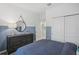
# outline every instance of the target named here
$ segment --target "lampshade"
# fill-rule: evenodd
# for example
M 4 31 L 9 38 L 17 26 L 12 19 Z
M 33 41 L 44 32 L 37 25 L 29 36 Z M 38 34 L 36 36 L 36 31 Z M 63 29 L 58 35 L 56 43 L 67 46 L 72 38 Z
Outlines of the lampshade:
M 16 28 L 16 23 L 10 23 L 9 22 L 8 27 L 12 29 Z

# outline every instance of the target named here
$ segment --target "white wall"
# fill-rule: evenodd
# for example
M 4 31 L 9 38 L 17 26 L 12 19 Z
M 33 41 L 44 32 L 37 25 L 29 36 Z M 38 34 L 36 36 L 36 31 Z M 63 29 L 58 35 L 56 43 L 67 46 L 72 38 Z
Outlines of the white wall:
M 65 41 L 74 43 L 78 45 L 79 45 L 79 15 L 74 15 L 76 16 L 70 16 L 65 18 Z
M 20 15 L 22 15 L 25 22 L 26 22 L 26 26 L 35 26 L 36 28 L 36 32 L 37 38 L 36 36 L 37 40 L 39 39 L 38 35 L 41 35 L 39 33 L 40 31 L 39 30 L 40 18 L 40 14 L 27 10 L 24 10 L 18 7 L 14 6 L 10 4 L 0 4 L 0 26 L 3 25 L 7 25 L 12 26 L 9 24 L 14 23 L 18 20 L 18 19 Z
M 52 31 L 51 30 L 52 37 L 51 35 L 52 40 L 64 42 L 64 17 L 59 17 L 61 18 L 52 19 L 52 25 L 51 23 Z
M 70 4 L 66 3 L 61 3 L 57 4 L 52 4 L 52 6 L 48 8 L 47 7 L 46 14 L 46 19 L 52 19 L 50 18 L 60 16 L 67 15 L 77 13 L 79 13 L 79 4 L 77 3 L 68 3 Z
M 40 19 L 38 17 L 39 15 L 30 11 L 26 10 L 23 10 L 14 6 L 7 4 L 0 4 L 0 20 L 2 20 L 3 22 L 3 20 L 7 22 L 12 22 L 12 21 L 16 22 L 18 19 L 20 15 L 22 15 L 24 19 L 25 20 L 27 25 L 32 25 L 32 26 L 36 24 L 36 21 L 39 21 L 36 19 Z
M 40 15 L 40 20 L 38 24 L 38 28 L 37 26 L 38 30 L 38 32 L 37 37 L 38 35 L 38 40 L 45 39 L 46 39 L 46 28 L 45 30 L 44 26 L 46 23 L 45 24 L 46 20 L 46 15 L 45 17 L 46 13 L 45 15 L 45 10 L 41 12 Z
M 65 18 L 66 21 L 64 21 L 64 18 L 58 18 L 58 21 L 54 21 L 54 20 L 57 20 L 57 19 L 54 19 L 53 17 L 65 16 L 65 15 L 71 15 L 71 14 L 79 13 L 79 4 L 76 3 L 74 4 L 73 3 L 70 3 L 70 4 L 62 4 L 61 2 L 60 4 L 53 4 L 51 7 L 47 8 L 47 10 L 46 10 L 46 24 L 47 24 L 47 26 L 51 26 L 52 27 L 52 35 L 51 35 L 53 40 L 53 35 L 55 38 L 58 39 L 59 41 L 63 41 L 63 40 L 68 42 L 76 43 L 77 45 L 79 45 L 79 30 L 78 29 L 79 29 L 79 26 L 78 26 L 79 24 L 78 24 L 78 19 L 79 19 L 79 17 L 78 16 L 74 16 L 74 17 L 73 16 L 69 18 Z M 63 22 L 58 22 L 58 21 L 61 21 L 61 19 L 63 20 Z M 63 38 L 64 37 L 64 39 L 62 40 L 61 38 Z M 64 31 L 62 30 L 63 27 Z M 53 24 L 54 24 L 54 27 L 53 27 Z M 55 22 L 55 24 L 53 22 Z M 58 26 L 57 24 L 59 24 Z M 63 35 L 63 33 L 65 34 Z M 72 39 L 73 36 L 73 39 Z M 74 28 L 76 28 L 74 29 Z M 60 33 L 58 34 L 58 33 Z M 55 37 L 55 36 L 57 36 Z M 61 36 L 59 37 L 59 36 Z M 72 20 L 72 21 L 71 20 Z M 62 31 L 63 31 L 63 32 Z M 61 34 L 62 33 L 62 34 Z M 56 37 L 57 37 L 57 38 Z M 59 39 L 60 38 L 60 39 Z M 61 39 L 61 40 L 60 40 Z M 65 40 L 64 40 L 65 39 Z

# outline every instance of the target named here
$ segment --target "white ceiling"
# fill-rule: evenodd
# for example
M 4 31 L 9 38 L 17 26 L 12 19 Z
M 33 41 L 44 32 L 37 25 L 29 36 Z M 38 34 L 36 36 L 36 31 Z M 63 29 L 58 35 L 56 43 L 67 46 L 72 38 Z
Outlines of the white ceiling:
M 12 3 L 14 4 L 10 4 L 16 7 L 18 7 L 22 9 L 27 10 L 38 13 L 44 11 L 44 10 L 47 5 L 47 3 Z
M 5 5 L 10 7 L 14 7 L 22 9 L 26 11 L 28 11 L 28 10 L 36 13 L 40 13 L 45 11 L 47 7 L 49 10 L 49 6 L 51 8 L 51 7 L 55 7 L 60 5 L 61 4 L 54 3 L 50 4 L 52 3 L 4 3 L 0 4 L 0 5 L 4 6 Z M 47 5 L 52 4 L 50 6 Z
M 6 3 L 8 4 L 4 3 L 2 4 L 0 4 L 1 5 L 3 6 L 4 5 L 8 6 L 7 5 L 10 7 L 14 7 L 22 9 L 26 11 L 28 10 L 36 13 L 40 13 L 45 11 L 47 7 L 48 8 L 53 6 L 54 7 L 55 7 L 60 4 L 52 3 L 49 7 L 48 4 L 50 3 Z

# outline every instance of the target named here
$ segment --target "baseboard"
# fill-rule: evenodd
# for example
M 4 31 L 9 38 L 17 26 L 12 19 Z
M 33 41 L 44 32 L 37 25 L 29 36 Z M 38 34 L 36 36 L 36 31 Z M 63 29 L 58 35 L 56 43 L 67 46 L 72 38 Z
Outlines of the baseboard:
M 2 50 L 4 51 L 0 51 L 0 54 L 2 54 L 8 51 L 6 50 Z

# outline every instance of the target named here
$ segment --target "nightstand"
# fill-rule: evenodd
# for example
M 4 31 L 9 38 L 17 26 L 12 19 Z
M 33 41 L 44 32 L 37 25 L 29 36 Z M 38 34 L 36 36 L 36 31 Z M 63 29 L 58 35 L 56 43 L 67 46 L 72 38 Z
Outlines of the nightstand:
M 78 46 L 76 53 L 76 55 L 79 55 L 79 48 Z

